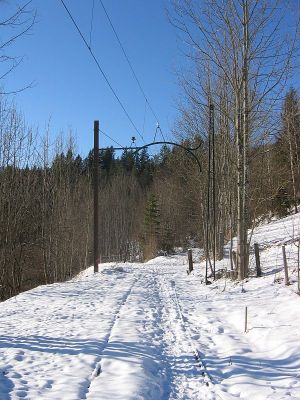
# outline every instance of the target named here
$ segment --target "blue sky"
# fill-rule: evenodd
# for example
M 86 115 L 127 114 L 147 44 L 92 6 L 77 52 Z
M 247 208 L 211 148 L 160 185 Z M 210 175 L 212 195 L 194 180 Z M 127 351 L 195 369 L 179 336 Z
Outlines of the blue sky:
M 25 56 L 24 61 L 5 82 L 5 90 L 12 90 L 34 81 L 33 87 L 15 96 L 15 100 L 30 125 L 38 126 L 41 133 L 50 120 L 50 130 L 52 138 L 61 131 L 67 132 L 72 129 L 77 139 L 77 149 L 84 156 L 92 146 L 93 119 L 100 119 L 100 128 L 123 145 L 130 145 L 132 135 L 137 136 L 138 144 L 143 142 L 134 130 L 102 77 L 59 0 L 33 0 L 32 5 L 37 11 L 37 21 L 30 34 L 23 37 L 8 50 L 11 55 Z M 178 49 L 178 40 L 176 32 L 167 19 L 165 9 L 167 4 L 166 0 L 103 0 L 138 77 L 149 100 L 160 120 L 161 127 L 166 137 L 170 137 L 173 122 L 176 115 L 176 97 L 179 91 L 174 70 L 184 62 Z M 145 113 L 145 101 L 134 79 L 98 0 L 95 0 L 92 40 L 92 48 L 110 81 L 137 127 L 142 133 Z M 91 16 L 93 0 L 78 1 L 72 0 L 65 1 L 85 36 L 89 41 Z M 147 109 L 145 122 L 144 137 L 146 142 L 152 141 L 155 132 L 156 122 L 149 109 Z M 102 135 L 99 146 L 106 146 L 114 144 Z M 17 4 L 10 0 L 11 5 Z

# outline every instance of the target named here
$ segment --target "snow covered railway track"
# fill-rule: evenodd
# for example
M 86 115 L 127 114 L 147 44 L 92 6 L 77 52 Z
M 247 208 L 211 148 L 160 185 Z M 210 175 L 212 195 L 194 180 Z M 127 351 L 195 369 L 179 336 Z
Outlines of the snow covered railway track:
M 168 372 L 162 355 L 164 351 L 162 336 L 161 321 L 159 313 L 160 301 L 156 283 L 151 274 L 144 271 L 138 274 L 125 296 L 121 306 L 116 314 L 108 339 L 92 375 L 89 388 L 84 399 L 101 399 L 105 400 L 122 399 L 166 400 L 169 389 Z
M 175 306 L 176 311 L 178 316 L 178 319 L 183 330 L 185 334 L 185 339 L 190 349 L 194 356 L 197 365 L 200 369 L 201 375 L 204 377 L 206 386 L 213 382 L 211 377 L 207 371 L 204 363 L 201 359 L 200 353 L 197 348 L 193 345 L 192 336 L 189 328 L 186 322 L 187 320 L 185 316 L 183 315 L 181 305 L 180 307 L 178 296 L 176 290 L 176 286 L 174 281 L 169 281 L 170 285 L 169 286 L 165 279 L 164 279 L 162 284 L 166 289 L 168 293 L 169 297 Z
M 90 399 L 90 394 L 92 390 L 93 381 L 101 374 L 101 363 L 103 354 L 106 348 L 110 341 L 111 336 L 122 309 L 127 302 L 130 296 L 135 285 L 139 278 L 137 275 L 133 280 L 129 287 L 121 297 L 115 310 L 111 310 L 113 317 L 109 331 L 105 337 L 103 342 L 104 344 L 102 349 L 100 353 L 97 358 L 95 366 L 88 381 L 87 388 L 86 392 L 82 396 L 82 400 Z M 117 284 L 113 289 L 120 291 L 120 289 Z M 113 296 L 110 292 L 109 297 Z
M 197 348 L 193 343 L 192 336 L 190 329 L 190 328 L 187 322 L 187 318 L 183 315 L 182 308 L 179 301 L 177 293 L 175 281 L 170 281 L 172 289 L 173 287 L 174 295 L 174 301 L 177 307 L 178 312 L 188 339 L 190 343 L 190 345 L 195 357 L 195 359 L 199 364 L 200 369 L 201 367 L 201 372 L 202 376 L 206 377 L 206 384 L 208 387 L 209 383 L 213 384 L 215 383 L 213 379 L 209 373 L 208 372 L 205 363 L 202 359 L 200 352 Z
M 185 382 L 180 382 L 183 378 L 173 373 L 173 392 L 170 396 L 170 400 L 184 398 L 195 399 L 223 399 L 222 393 L 217 393 L 215 383 L 209 373 L 199 351 L 195 345 L 192 336 L 187 320 L 183 313 L 177 294 L 175 281 L 166 279 L 158 274 L 158 281 L 159 289 L 162 299 L 163 308 L 165 308 L 164 314 L 164 319 L 166 323 L 165 329 L 167 333 L 165 338 L 166 342 L 171 342 L 170 345 L 175 354 L 175 360 L 181 352 L 180 358 L 185 360 L 184 371 L 194 371 L 188 375 L 192 378 L 185 378 Z M 189 387 L 188 392 L 181 393 L 184 386 Z M 173 370 L 177 371 L 177 367 L 173 365 Z

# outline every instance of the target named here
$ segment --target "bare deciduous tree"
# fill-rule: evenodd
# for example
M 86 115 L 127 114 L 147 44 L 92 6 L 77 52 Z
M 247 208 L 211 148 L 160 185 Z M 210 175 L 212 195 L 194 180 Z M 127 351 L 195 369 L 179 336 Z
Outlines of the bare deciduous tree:
M 6 78 L 19 66 L 23 59 L 22 57 L 18 57 L 10 54 L 9 49 L 17 41 L 31 30 L 35 22 L 36 15 L 35 11 L 31 9 L 31 0 L 23 3 L 22 5 L 16 5 L 12 6 L 8 3 L 1 0 L 0 5 L 1 14 L 0 25 L 0 85 L 3 86 Z M 14 88 L 6 91 L 0 88 L 0 94 L 9 94 L 21 91 L 29 87 L 31 85 L 26 85 L 21 88 Z
M 231 139 L 235 140 L 235 153 L 234 166 L 227 165 L 228 171 L 235 171 L 236 181 L 236 213 L 238 242 L 237 247 L 237 263 L 239 279 L 243 279 L 248 273 L 249 244 L 247 237 L 247 230 L 249 226 L 249 179 L 250 145 L 265 133 L 267 117 L 281 98 L 283 89 L 291 72 L 296 52 L 296 39 L 298 20 L 288 36 L 285 27 L 286 17 L 291 24 L 292 12 L 288 12 L 288 3 L 284 1 L 252 0 L 227 0 L 223 1 L 207 0 L 200 3 L 192 0 L 174 0 L 174 9 L 170 15 L 170 20 L 181 32 L 189 51 L 188 56 L 193 62 L 195 66 L 193 75 L 184 80 L 184 89 L 192 108 L 186 109 L 183 118 L 191 121 L 194 115 L 202 114 L 199 122 L 207 112 L 208 101 L 213 102 L 220 115 L 220 131 L 229 126 Z M 226 105 L 219 103 L 221 87 L 226 94 Z

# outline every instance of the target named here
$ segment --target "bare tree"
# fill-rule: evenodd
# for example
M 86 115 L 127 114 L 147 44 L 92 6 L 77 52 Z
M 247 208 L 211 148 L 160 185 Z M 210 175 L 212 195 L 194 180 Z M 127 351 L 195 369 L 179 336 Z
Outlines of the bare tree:
M 12 7 L 8 3 L 1 0 L 0 5 L 1 14 L 0 25 L 0 84 L 4 85 L 5 79 L 19 66 L 23 59 L 24 58 L 10 55 L 9 48 L 17 41 L 31 30 L 35 22 L 36 15 L 35 11 L 31 9 L 32 0 L 25 2 L 21 5 L 16 5 Z M 26 85 L 21 88 L 16 88 L 6 91 L 0 88 L 0 94 L 9 94 L 21 91 L 29 87 L 31 85 Z
M 189 100 L 194 104 L 193 111 L 196 107 L 205 116 L 208 98 L 215 103 L 218 112 L 225 115 L 230 122 L 231 136 L 235 140 L 236 157 L 233 161 L 236 176 L 237 248 L 237 263 L 239 279 L 243 279 L 248 273 L 248 247 L 247 230 L 249 226 L 249 176 L 250 147 L 252 142 L 266 133 L 266 118 L 261 118 L 271 113 L 279 100 L 292 69 L 293 61 L 296 56 L 296 38 L 298 21 L 295 21 L 295 27 L 291 35 L 285 35 L 284 24 L 288 14 L 288 3 L 284 1 L 239 0 L 207 0 L 200 3 L 192 0 L 174 0 L 174 11 L 170 18 L 172 22 L 180 31 L 190 51 L 187 55 L 196 64 L 195 73 L 192 80 L 186 79 L 184 88 Z M 226 85 L 227 107 L 218 108 L 217 99 L 221 81 L 225 82 L 221 86 Z M 209 76 L 209 85 L 205 84 Z
M 33 162 L 35 138 L 31 130 L 26 127 L 23 116 L 17 111 L 14 105 L 2 99 L 0 103 L 0 204 L 1 212 L 0 223 L 0 299 L 13 295 L 19 292 L 23 284 L 25 267 L 28 260 L 26 254 L 32 243 L 32 238 L 34 230 L 34 224 L 30 223 L 32 205 L 34 201 L 31 191 L 34 187 L 36 181 L 28 166 Z

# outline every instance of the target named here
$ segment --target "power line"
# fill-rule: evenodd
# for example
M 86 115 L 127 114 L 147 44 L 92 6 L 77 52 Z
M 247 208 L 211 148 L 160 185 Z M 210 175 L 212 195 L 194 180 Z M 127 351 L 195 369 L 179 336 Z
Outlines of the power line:
M 161 128 L 159 124 L 159 127 L 158 128 L 164 141 L 166 141 L 166 140 L 163 133 Z
M 144 136 L 145 128 L 146 117 L 147 109 L 147 101 L 145 101 L 144 113 L 143 122 L 143 134 Z
M 164 141 L 166 141 L 160 126 L 159 122 L 157 122 L 156 127 L 155 133 L 154 136 L 154 143 L 156 140 L 157 133 L 159 130 Z
M 158 124 L 159 124 L 159 120 L 147 97 L 140 82 L 140 81 L 137 76 L 132 65 L 123 45 L 116 30 L 108 13 L 106 9 L 102 0 L 99 0 L 100 3 L 108 20 L 111 27 L 113 31 L 121 49 L 126 60 L 135 79 L 143 96 L 145 99 L 146 103 L 151 111 Z M 161 134 L 164 140 L 165 140 L 164 136 L 161 129 L 160 130 Z
M 92 6 L 91 19 L 90 28 L 89 47 L 91 47 L 92 38 L 93 24 L 94 16 L 94 12 L 95 0 L 93 0 Z
M 159 124 L 157 122 L 157 125 L 155 131 L 153 142 L 157 141 L 156 140 L 156 138 L 157 132 L 159 128 Z
M 63 6 L 67 12 L 72 22 L 76 28 L 83 41 L 90 53 L 100 72 L 118 102 L 134 129 L 141 138 L 144 143 L 145 143 L 143 136 L 141 134 L 137 128 L 129 114 L 120 99 L 103 70 L 100 65 L 98 60 L 92 50 L 85 38 L 79 27 L 65 3 L 64 0 L 60 0 Z
M 106 133 L 104 131 L 100 130 L 101 133 L 109 139 L 120 147 L 125 148 L 124 146 L 123 146 L 111 137 Z

